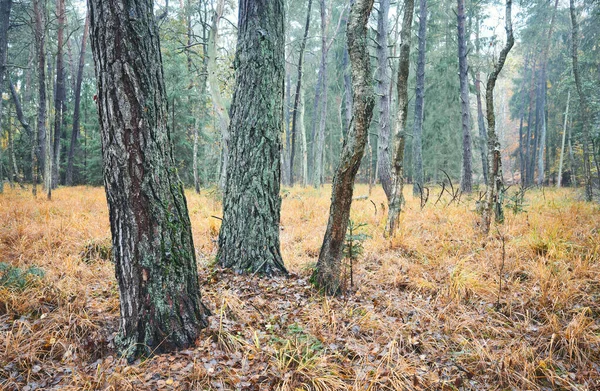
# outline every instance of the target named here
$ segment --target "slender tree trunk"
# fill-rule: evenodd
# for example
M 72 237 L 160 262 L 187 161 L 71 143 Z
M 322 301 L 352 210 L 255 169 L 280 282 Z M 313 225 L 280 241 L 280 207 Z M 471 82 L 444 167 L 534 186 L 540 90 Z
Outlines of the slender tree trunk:
M 302 141 L 302 174 L 303 186 L 307 186 L 309 181 L 308 172 L 308 152 L 307 137 L 306 128 L 304 120 L 305 114 L 305 105 L 304 88 L 300 88 L 300 100 L 298 110 L 298 128 L 300 132 Z
M 397 86 L 398 106 L 398 116 L 395 125 L 395 136 L 394 155 L 392 163 L 392 181 L 393 185 L 391 195 L 388 199 L 388 215 L 384 234 L 387 236 L 393 236 L 398 228 L 398 222 L 402 206 L 404 199 L 403 195 L 404 179 L 404 155 L 406 126 L 408 111 L 408 85 L 412 23 L 414 11 L 414 0 L 406 0 L 404 6 L 404 11 L 401 38 Z
M 505 63 L 507 57 L 514 44 L 514 40 L 512 24 L 512 0 L 506 0 L 505 17 L 506 42 L 495 65 L 493 70 L 488 79 L 486 90 L 486 105 L 488 128 L 488 158 L 490 166 L 489 170 L 490 176 L 490 184 L 487 186 L 485 202 L 482 213 L 482 230 L 487 235 L 490 229 L 492 209 L 495 216 L 496 221 L 500 223 L 504 221 L 504 216 L 502 206 L 502 200 L 504 188 L 502 169 L 501 151 L 501 147 L 496 130 L 496 122 L 494 108 L 494 90 L 497 79 Z
M 374 93 L 371 83 L 372 74 L 367 42 L 367 23 L 373 7 L 373 0 L 355 0 L 352 5 L 347 27 L 347 37 L 352 73 L 353 99 L 353 120 L 350 126 L 333 182 L 330 212 L 327 227 L 316 268 L 311 279 L 318 288 L 331 295 L 339 294 L 343 289 L 341 256 L 349 219 L 353 193 L 354 181 L 363 156 L 375 102 Z
M 6 65 L 8 45 L 8 32 L 10 25 L 10 15 L 12 3 L 12 0 L 2 0 L 0 3 L 0 130 L 2 129 L 1 122 L 3 111 L 3 101 L 2 96 L 4 91 L 6 70 Z M 1 147 L 0 148 L 0 193 L 3 193 L 4 183 L 4 172 L 3 174 Z
M 308 4 L 307 11 L 304 34 L 300 47 L 299 52 L 297 79 L 296 89 L 294 97 L 294 104 L 292 118 L 291 140 L 289 170 L 290 185 L 294 186 L 294 174 L 293 167 L 295 156 L 295 151 L 297 128 L 297 121 L 298 109 L 300 102 L 300 97 L 302 86 L 302 84 L 304 53 L 309 33 L 312 4 L 312 0 L 308 0 Z
M 350 69 L 349 64 L 349 55 L 347 46 L 345 43 L 342 59 L 342 66 L 344 82 L 344 94 L 343 98 L 344 114 L 346 114 L 342 117 L 343 121 L 342 134 L 342 139 L 345 139 L 346 133 L 349 128 L 352 117 L 352 108 L 353 102 L 352 89 L 352 85 Z M 347 19 L 344 24 L 347 25 Z
M 280 133 L 283 127 L 283 110 L 285 67 L 284 0 L 240 1 L 236 61 L 236 83 L 231 110 L 229 162 L 223 205 L 223 220 L 219 236 L 218 262 L 224 267 L 231 268 L 240 273 L 260 273 L 266 275 L 287 274 L 281 257 L 279 235 L 281 199 L 279 194 L 280 188 L 280 169 L 281 147 Z
M 388 63 L 389 52 L 388 37 L 389 30 L 388 25 L 390 0 L 380 0 L 379 5 L 377 32 L 377 91 L 379 107 L 379 132 L 377 146 L 377 159 L 378 175 L 387 198 L 390 197 L 392 189 L 391 168 L 389 148 L 390 146 L 390 131 L 391 133 L 389 86 L 391 81 Z
M 73 125 L 69 150 L 66 177 L 66 186 L 73 186 L 73 176 L 75 155 L 80 129 L 80 113 L 81 93 L 81 89 L 83 78 L 83 72 L 85 64 L 85 56 L 87 40 L 89 32 L 89 16 L 87 16 L 85 21 L 78 66 L 77 73 L 77 78 L 74 91 L 74 102 Z
M 98 104 L 103 150 L 104 178 L 109 208 L 116 276 L 119 286 L 121 310 L 120 331 L 115 341 L 122 354 L 130 359 L 140 355 L 148 355 L 192 346 L 207 323 L 208 311 L 201 302 L 194 246 L 183 186 L 177 174 L 173 157 L 168 120 L 168 105 L 163 77 L 158 30 L 154 17 L 152 0 L 89 0 L 91 48 L 94 55 L 98 88 Z
M 558 174 L 557 187 L 560 188 L 562 183 L 562 175 L 563 169 L 564 153 L 566 137 L 569 111 L 570 96 L 571 94 L 569 89 L 568 93 L 567 102 L 564 118 L 563 132 L 562 139 L 560 158 L 559 165 L 559 170 Z
M 526 169 L 526 165 L 525 161 L 527 156 L 526 153 L 526 142 L 523 128 L 524 122 L 525 112 L 527 92 L 525 83 L 524 82 L 521 91 L 522 98 L 521 103 L 519 109 L 519 164 L 521 185 L 525 186 Z M 528 69 L 529 59 L 529 55 L 527 55 L 525 59 L 524 70 L 524 79 L 525 81 Z M 533 72 L 533 68 L 531 71 Z M 486 169 L 487 172 L 487 166 Z
M 52 165 L 52 189 L 56 188 L 59 184 L 60 166 L 60 158 L 62 127 L 64 120 L 66 101 L 65 71 L 64 62 L 64 39 L 65 17 L 65 0 L 57 0 L 56 4 L 57 26 L 57 42 L 56 65 L 56 83 L 54 95 L 54 127 Z
M 575 9 L 574 0 L 570 0 L 570 13 L 572 25 L 572 53 L 573 71 L 576 87 L 580 102 L 580 115 L 582 123 L 583 147 L 583 163 L 585 187 L 585 195 L 586 201 L 591 202 L 593 198 L 590 156 L 589 155 L 590 137 L 588 127 L 588 107 L 587 98 L 583 90 L 579 69 L 578 58 L 579 32 L 579 26 Z
M 422 145 L 424 110 L 425 86 L 426 44 L 427 22 L 427 0 L 420 0 L 418 40 L 418 54 L 416 76 L 416 86 L 415 109 L 412 150 L 413 156 L 413 196 L 420 196 L 424 186 L 423 175 Z
M 468 72 L 467 47 L 465 25 L 466 16 L 465 13 L 465 0 L 457 0 L 458 51 L 459 65 L 460 94 L 462 114 L 461 116 L 463 140 L 462 149 L 463 155 L 462 164 L 461 187 L 461 191 L 469 194 L 472 190 L 472 164 L 470 110 Z

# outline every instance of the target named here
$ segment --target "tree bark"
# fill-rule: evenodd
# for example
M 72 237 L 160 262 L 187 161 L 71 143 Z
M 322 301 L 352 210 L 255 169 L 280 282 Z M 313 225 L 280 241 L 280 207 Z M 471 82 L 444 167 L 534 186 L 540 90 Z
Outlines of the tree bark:
M 393 236 L 397 229 L 399 217 L 404 199 L 403 195 L 404 177 L 404 155 L 406 126 L 408 110 L 408 83 L 410 56 L 411 32 L 414 10 L 414 0 L 406 0 L 404 6 L 404 10 L 399 59 L 399 64 L 397 85 L 398 107 L 398 116 L 395 125 L 395 139 L 394 154 L 392 172 L 392 181 L 393 185 L 391 195 L 388 199 L 388 215 L 384 234 L 387 236 Z
M 120 331 L 115 341 L 121 353 L 129 359 L 142 355 L 165 352 L 193 345 L 203 327 L 207 326 L 208 311 L 201 302 L 194 245 L 183 186 L 178 176 L 173 157 L 168 120 L 168 110 L 160 49 L 158 29 L 154 18 L 152 0 L 89 0 L 91 46 L 95 60 L 98 92 L 98 107 L 101 129 L 105 186 L 109 208 L 116 276 L 119 286 L 121 310 Z
M 390 0 L 380 0 L 379 5 L 377 32 L 377 91 L 379 107 L 379 132 L 377 146 L 377 161 L 379 178 L 387 198 L 390 197 L 392 189 L 390 154 L 389 150 L 391 126 L 390 119 L 390 74 L 388 64 L 389 51 L 388 42 L 388 36 L 389 30 L 388 25 Z
M 571 94 L 569 89 L 568 94 L 566 108 L 564 118 L 563 132 L 560 156 L 559 166 L 559 170 L 557 182 L 557 188 L 560 188 L 562 183 L 562 175 L 563 169 L 564 153 L 566 137 L 569 111 L 570 97 Z
M 62 129 L 64 122 L 64 117 L 66 106 L 65 66 L 64 65 L 64 44 L 65 12 L 65 0 L 56 0 L 57 29 L 57 42 L 56 65 L 56 85 L 54 93 L 54 127 L 52 165 L 52 189 L 56 188 L 59 184 L 60 166 L 60 156 Z
M 576 87 L 580 102 L 580 115 L 582 123 L 583 146 L 583 163 L 585 186 L 585 197 L 586 201 L 591 202 L 593 198 L 590 153 L 589 155 L 590 137 L 588 127 L 588 104 L 587 99 L 583 90 L 579 69 L 578 58 L 579 30 L 579 25 L 577 19 L 574 0 L 570 0 L 570 14 L 572 25 L 572 55 L 573 71 Z
M 418 40 L 418 54 L 416 76 L 416 87 L 415 108 L 412 151 L 413 153 L 413 196 L 420 196 L 421 191 L 423 191 L 423 175 L 422 144 L 425 88 L 426 43 L 427 23 L 427 0 L 420 0 Z
M 486 235 L 490 232 L 491 216 L 493 210 L 496 221 L 500 223 L 504 221 L 503 206 L 502 198 L 504 189 L 501 154 L 501 146 L 495 129 L 496 125 L 494 106 L 494 90 L 497 79 L 505 63 L 507 57 L 514 44 L 514 40 L 512 24 L 512 0 L 506 0 L 505 17 L 506 42 L 501 52 L 492 72 L 489 77 L 486 88 L 486 105 L 488 128 L 488 154 L 490 179 L 490 183 L 487 187 L 485 201 L 482 213 L 482 221 L 481 228 Z
M 334 295 L 341 293 L 342 289 L 342 267 L 341 260 L 352 200 L 354 181 L 364 153 L 368 131 L 372 117 L 375 101 L 372 83 L 372 74 L 367 42 L 367 23 L 373 7 L 373 0 L 356 0 L 352 5 L 347 27 L 347 37 L 352 73 L 353 99 L 353 120 L 349 128 L 338 166 L 333 179 L 332 198 L 327 227 L 316 268 L 311 279 L 316 286 L 327 294 Z
M 4 0 L 0 2 L 0 130 L 2 129 L 1 125 L 1 121 L 3 113 L 3 101 L 2 96 L 4 91 L 6 70 L 6 65 L 8 45 L 8 32 L 10 25 L 10 15 L 12 4 L 12 0 Z M 4 183 L 4 172 L 3 174 L 1 147 L 0 148 L 0 193 L 3 193 Z
M 297 72 L 297 80 L 292 117 L 291 142 L 290 150 L 289 173 L 290 186 L 294 186 L 294 172 L 293 168 L 295 156 L 295 151 L 297 128 L 297 123 L 298 109 L 300 102 L 300 97 L 302 84 L 304 53 L 309 33 L 312 4 L 312 0 L 308 0 L 308 5 L 304 32 L 299 51 L 299 56 Z
M 74 93 L 74 102 L 73 125 L 69 150 L 66 177 L 66 186 L 73 186 L 73 177 L 75 154 L 77 146 L 77 143 L 80 131 L 80 113 L 81 93 L 81 89 L 83 78 L 83 72 L 85 64 L 85 56 L 87 40 L 89 32 L 89 16 L 86 16 L 84 27 L 83 37 L 82 37 L 77 76 Z
M 229 161 L 223 204 L 223 220 L 219 237 L 218 262 L 224 267 L 230 268 L 239 273 L 260 273 L 266 275 L 287 274 L 281 257 L 279 235 L 281 200 L 279 193 L 280 187 L 280 172 L 281 146 L 280 133 L 283 128 L 284 69 L 284 0 L 242 0 L 239 4 L 238 41 L 235 63 L 236 69 L 236 85 L 231 110 Z
M 459 73 L 460 87 L 462 130 L 463 135 L 462 152 L 461 191 L 469 194 L 472 190 L 472 163 L 470 110 L 468 72 L 467 47 L 465 25 L 466 16 L 465 11 L 465 0 L 457 0 L 457 17 Z

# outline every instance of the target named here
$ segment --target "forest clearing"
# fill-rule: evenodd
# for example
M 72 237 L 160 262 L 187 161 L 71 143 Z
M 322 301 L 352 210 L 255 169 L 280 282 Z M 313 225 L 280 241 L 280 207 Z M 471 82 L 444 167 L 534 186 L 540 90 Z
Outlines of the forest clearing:
M 183 389 L 198 390 L 592 390 L 600 388 L 600 206 L 580 200 L 581 195 L 571 189 L 528 189 L 521 207 L 506 211 L 506 220 L 487 238 L 477 229 L 476 197 L 463 197 L 458 204 L 446 194 L 435 204 L 439 186 L 424 207 L 406 190 L 407 205 L 401 219 L 402 229 L 394 239 L 384 239 L 385 197 L 381 188 L 374 188 L 371 197 L 367 185 L 358 185 L 350 219 L 364 236 L 364 250 L 353 263 L 353 286 L 347 295 L 336 297 L 321 296 L 309 282 L 326 226 L 330 188 L 284 188 L 280 230 L 282 255 L 291 277 L 265 279 L 255 275 L 238 275 L 214 265 L 222 206 L 217 192 L 204 189 L 200 195 L 188 190 L 187 197 L 204 303 L 211 311 L 209 326 L 202 331 L 194 346 L 185 350 L 128 363 L 117 355 L 113 342 L 119 321 L 119 298 L 113 263 L 109 260 L 110 232 L 104 189 L 86 187 L 60 188 L 50 201 L 32 198 L 29 192 L 7 189 L 0 201 L 1 317 L 0 378 L 5 378 L 4 389 L 125 390 Z

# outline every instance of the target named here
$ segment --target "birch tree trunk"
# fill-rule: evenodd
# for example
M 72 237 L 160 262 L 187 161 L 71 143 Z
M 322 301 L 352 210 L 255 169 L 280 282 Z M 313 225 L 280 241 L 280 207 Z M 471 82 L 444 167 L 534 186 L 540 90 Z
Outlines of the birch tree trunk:
M 389 52 L 388 41 L 388 36 L 389 30 L 388 25 L 390 0 L 380 0 L 379 5 L 377 32 L 377 91 L 379 107 L 379 132 L 377 146 L 377 157 L 378 175 L 387 198 L 390 197 L 392 189 L 391 170 L 390 155 L 389 151 L 391 126 L 390 119 L 390 75 L 388 63 Z
M 119 333 L 115 341 L 121 353 L 129 359 L 193 346 L 201 329 L 207 326 L 208 311 L 201 302 L 195 252 L 187 206 L 182 183 L 179 179 L 173 157 L 168 120 L 168 109 L 161 58 L 158 28 L 154 18 L 152 0 L 88 0 L 91 44 L 95 61 L 98 92 L 98 107 L 101 129 L 105 188 L 109 207 L 115 271 L 119 287 L 121 316 Z
M 423 172 L 422 149 L 422 144 L 425 89 L 426 42 L 427 24 L 427 0 L 420 0 L 418 40 L 418 54 L 416 76 L 416 87 L 415 108 L 412 151 L 413 153 L 413 195 L 418 197 L 423 189 Z

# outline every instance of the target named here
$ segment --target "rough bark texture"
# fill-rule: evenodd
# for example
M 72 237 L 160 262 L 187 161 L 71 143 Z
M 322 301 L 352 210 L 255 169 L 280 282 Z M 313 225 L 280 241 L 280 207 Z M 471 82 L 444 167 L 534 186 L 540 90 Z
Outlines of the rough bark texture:
M 56 188 L 59 184 L 60 164 L 60 154 L 61 148 L 60 144 L 66 106 L 65 66 L 64 65 L 64 44 L 65 12 L 65 4 L 64 0 L 57 0 L 56 4 L 57 26 L 57 42 L 56 65 L 56 78 L 54 98 L 54 127 L 53 144 L 52 183 L 52 188 Z
M 344 241 L 348 224 L 353 193 L 354 180 L 363 156 L 375 102 L 367 41 L 367 24 L 373 5 L 373 0 L 356 0 L 352 6 L 347 27 L 347 37 L 352 73 L 353 101 L 353 120 L 349 128 L 338 166 L 334 175 L 330 210 L 327 227 L 316 268 L 311 278 L 315 285 L 327 294 L 334 295 L 342 292 L 342 267 L 341 260 Z
M 85 64 L 85 56 L 87 40 L 89 32 L 89 15 L 85 21 L 83 35 L 81 45 L 78 68 L 77 71 L 77 76 L 74 93 L 74 106 L 73 123 L 70 146 L 69 149 L 66 176 L 66 185 L 69 186 L 73 185 L 74 158 L 80 131 L 80 113 L 81 93 L 81 89 L 83 77 L 83 72 Z
M 119 286 L 121 310 L 120 328 L 116 343 L 122 354 L 130 359 L 136 356 L 164 352 L 193 345 L 201 329 L 207 325 L 208 310 L 201 303 L 195 254 L 188 211 L 182 184 L 178 176 L 173 156 L 168 125 L 168 112 L 158 32 L 153 13 L 152 0 L 88 0 L 91 28 L 91 44 L 95 60 L 98 91 L 98 108 L 101 127 L 105 187 L 109 207 L 115 272 Z
M 281 147 L 280 133 L 283 128 L 284 68 L 284 0 L 240 0 L 239 7 L 238 42 L 235 62 L 236 72 L 236 85 L 231 110 L 229 161 L 223 205 L 223 220 L 219 237 L 218 262 L 224 267 L 231 268 L 240 273 L 248 272 L 260 273 L 265 275 L 286 274 L 280 251 L 279 232 L 281 200 L 279 196 Z
M 380 0 L 379 5 L 377 32 L 377 89 L 379 108 L 379 131 L 377 147 L 377 153 L 378 175 L 386 196 L 389 197 L 392 190 L 392 185 L 390 159 L 390 151 L 389 153 L 391 128 L 390 117 L 390 73 L 388 63 L 389 52 L 388 43 L 388 37 L 389 29 L 388 25 L 390 0 Z
M 19 121 L 30 139 L 35 140 L 35 135 L 33 130 L 32 130 L 30 125 L 25 117 L 23 112 L 21 103 L 15 87 L 9 76 L 8 80 L 12 98 L 15 106 L 15 110 Z M 34 141 L 34 148 L 36 143 Z
M 12 4 L 12 0 L 2 0 L 0 3 L 0 130 L 1 128 L 1 122 L 3 111 L 3 101 L 2 96 L 4 91 L 6 70 L 6 63 L 8 44 L 8 33 L 10 21 L 10 13 Z M 0 149 L 0 193 L 3 193 L 4 177 L 2 167 L 2 163 L 1 148 Z
M 471 147 L 472 143 L 471 138 L 470 108 L 469 95 L 468 70 L 467 49 L 467 43 L 465 27 L 466 14 L 465 13 L 465 0 L 457 0 L 457 24 L 459 71 L 461 108 L 462 131 L 463 135 L 462 152 L 461 191 L 467 193 L 472 192 L 472 154 Z
M 419 196 L 423 188 L 423 172 L 422 149 L 422 144 L 425 88 L 426 43 L 427 21 L 427 0 L 420 0 L 418 40 L 418 54 L 416 76 L 416 86 L 415 107 L 412 150 L 413 154 L 413 195 Z
M 572 25 L 572 53 L 573 71 L 576 87 L 580 102 L 580 114 L 582 123 L 583 147 L 583 163 L 585 187 L 585 197 L 587 202 L 592 201 L 593 197 L 590 155 L 589 150 L 591 142 L 588 127 L 588 107 L 587 98 L 583 90 L 581 80 L 579 69 L 578 59 L 579 27 L 574 2 L 574 0 L 570 0 L 570 13 Z
M 496 130 L 496 124 L 494 108 L 494 90 L 497 79 L 505 63 L 507 57 L 514 44 L 514 40 L 512 24 L 512 0 L 506 0 L 505 17 L 506 42 L 501 52 L 492 72 L 489 77 L 486 88 L 486 105 L 488 128 L 488 155 L 490 179 L 486 192 L 486 197 L 482 213 L 482 221 L 481 228 L 484 233 L 488 235 L 490 229 L 492 208 L 497 222 L 503 222 L 504 218 L 502 203 L 502 199 L 504 188 L 502 169 L 501 151 L 501 147 Z
M 391 195 L 388 199 L 388 215 L 385 230 L 385 236 L 392 236 L 396 231 L 403 201 L 404 174 L 403 159 L 404 161 L 405 138 L 408 109 L 408 83 L 410 56 L 411 34 L 412 23 L 414 11 L 414 0 L 405 0 L 403 22 L 402 28 L 397 86 L 398 106 L 398 117 L 395 124 L 395 141 L 392 171 L 392 181 L 393 185 Z
M 304 34 L 301 43 L 299 51 L 299 56 L 297 72 L 297 80 L 296 89 L 294 97 L 294 102 L 292 118 L 291 139 L 289 169 L 289 182 L 292 187 L 294 184 L 294 172 L 293 168 L 295 156 L 295 150 L 297 129 L 298 111 L 302 86 L 304 53 L 308 37 L 308 34 L 310 26 L 310 21 L 312 5 L 312 0 L 309 0 L 308 3 Z

